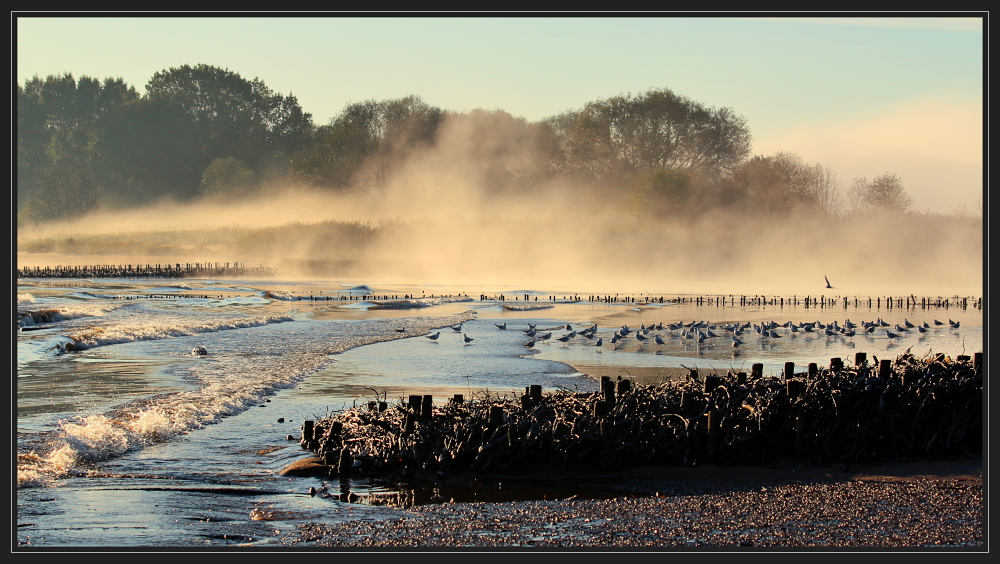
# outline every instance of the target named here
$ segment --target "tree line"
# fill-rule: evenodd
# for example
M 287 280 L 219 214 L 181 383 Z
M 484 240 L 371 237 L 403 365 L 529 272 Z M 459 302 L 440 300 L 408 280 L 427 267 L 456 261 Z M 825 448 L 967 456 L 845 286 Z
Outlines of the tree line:
M 455 112 L 431 106 L 417 96 L 350 103 L 326 124 L 317 126 L 292 94 L 275 93 L 259 79 L 248 80 L 230 70 L 202 64 L 167 69 L 152 75 L 143 95 L 119 78 L 74 77 L 71 73 L 31 78 L 17 85 L 17 185 L 18 223 L 70 218 L 99 209 L 145 205 L 167 197 L 177 201 L 252 197 L 274 186 L 301 186 L 333 192 L 367 191 L 378 196 L 401 174 L 408 162 L 435 154 L 438 163 L 461 162 L 491 195 L 527 194 L 558 185 L 610 201 L 630 213 L 652 219 L 681 218 L 735 205 L 766 218 L 807 211 L 833 215 L 861 211 L 907 211 L 913 206 L 900 179 L 891 172 L 870 181 L 859 177 L 844 191 L 828 166 L 806 162 L 795 154 L 751 155 L 751 132 L 745 120 L 729 108 L 712 108 L 664 88 L 592 101 L 582 108 L 532 122 L 498 109 Z

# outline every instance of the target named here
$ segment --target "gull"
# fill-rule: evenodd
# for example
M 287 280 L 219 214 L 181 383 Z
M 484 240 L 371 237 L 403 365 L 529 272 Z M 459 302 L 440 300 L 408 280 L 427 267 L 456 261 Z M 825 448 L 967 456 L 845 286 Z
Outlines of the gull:
M 436 341 L 440 335 L 440 332 L 438 332 L 433 335 L 426 335 L 427 338 L 433 340 L 431 341 Z
M 466 344 L 467 342 L 467 344 L 474 340 L 474 339 L 468 336 L 464 333 L 463 332 L 463 337 Z
M 525 344 L 526 347 L 530 348 L 534 346 L 535 345 L 535 341 L 533 340 L 531 340 L 526 343 Z
M 735 336 L 733 336 L 732 339 L 732 345 L 733 347 L 737 347 L 742 344 L 743 344 L 743 341 L 742 341 Z
M 595 345 L 597 347 L 601 347 L 603 343 L 603 339 L 599 337 Z
M 526 332 L 527 336 L 531 337 L 535 337 L 537 334 L 537 330 L 533 329 L 530 330 Z
M 930 327 L 930 326 L 926 321 L 922 323 L 922 327 L 925 329 L 929 329 Z
M 641 342 L 645 341 L 649 338 L 643 335 L 642 332 L 636 332 L 636 339 L 640 341 Z
M 572 331 L 572 328 L 570 324 L 568 322 L 566 325 L 566 330 L 568 331 Z
M 918 326 L 917 328 L 920 333 L 925 333 L 927 330 L 928 329 L 922 326 Z
M 935 326 L 936 325 L 944 325 L 944 323 L 936 319 L 934 321 Z
M 781 337 L 776 331 L 772 330 L 769 331 L 769 336 L 772 338 L 779 338 Z
M 909 319 L 904 318 L 904 323 L 903 325 L 907 328 L 912 328 L 915 326 L 910 322 L 907 320 Z
M 552 334 L 551 332 L 550 332 L 537 337 L 543 340 L 547 340 L 547 339 L 551 338 Z
M 824 278 L 826 282 L 826 288 L 832 289 L 834 288 L 830 283 L 827 277 L 824 274 Z
M 556 339 L 564 343 L 570 340 L 570 336 L 568 335 L 564 335 Z
M 462 323 L 459 323 L 459 324 L 455 326 L 451 326 L 452 329 L 456 332 L 461 332 Z
M 498 329 L 502 330 L 506 330 L 507 326 L 506 322 L 502 324 L 495 324 Z
M 960 324 L 960 322 L 954 322 L 951 327 L 951 328 L 955 329 L 959 328 Z
M 664 345 L 665 343 L 659 335 L 654 335 L 654 341 L 655 341 L 657 345 Z
M 618 342 L 621 338 L 619 334 L 620 333 L 615 332 L 612 336 L 611 343 L 614 344 Z
M 900 336 L 887 330 L 885 332 L 887 337 L 891 339 L 892 338 L 897 338 Z

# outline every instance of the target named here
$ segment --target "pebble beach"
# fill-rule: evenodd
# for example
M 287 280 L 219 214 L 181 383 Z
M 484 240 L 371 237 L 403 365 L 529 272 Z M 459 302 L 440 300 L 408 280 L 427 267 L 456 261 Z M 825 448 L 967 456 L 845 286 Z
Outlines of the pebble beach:
M 398 519 L 345 521 L 334 525 L 306 524 L 282 539 L 282 545 L 339 549 L 515 550 L 535 547 L 571 551 L 585 547 L 643 551 L 709 550 L 714 551 L 802 548 L 814 551 L 828 549 L 916 549 L 945 548 L 961 551 L 983 551 L 986 547 L 982 469 L 980 460 L 914 462 L 849 469 L 815 468 L 760 469 L 756 468 L 640 469 L 619 477 L 633 491 L 611 499 L 573 499 L 495 503 L 448 503 L 418 506 L 402 510 Z

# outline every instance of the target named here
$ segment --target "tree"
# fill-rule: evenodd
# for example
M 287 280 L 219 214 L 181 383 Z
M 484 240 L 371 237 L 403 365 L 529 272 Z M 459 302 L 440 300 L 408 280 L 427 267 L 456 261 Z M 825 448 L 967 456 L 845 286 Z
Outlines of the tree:
M 30 194 L 25 209 L 25 216 L 35 222 L 70 219 L 95 210 L 99 207 L 99 197 L 100 191 L 92 175 L 88 169 L 80 165 L 64 164 L 49 169 L 41 178 L 37 189 Z
M 292 170 L 295 175 L 321 185 L 340 188 L 355 185 L 374 191 L 384 186 L 394 176 L 398 163 L 415 152 L 433 146 L 435 135 L 442 120 L 441 109 L 428 105 L 415 95 L 402 98 L 379 101 L 371 100 L 350 104 L 326 126 L 318 129 L 314 144 L 293 157 Z
M 576 115 L 570 132 L 569 150 L 575 170 L 580 173 L 602 177 L 636 175 L 653 168 L 676 168 L 697 170 L 716 178 L 732 172 L 749 154 L 751 137 L 744 119 L 727 108 L 715 110 L 666 89 L 653 89 L 637 96 L 629 94 L 589 103 Z
M 881 212 L 900 213 L 909 211 L 913 204 L 913 200 L 907 195 L 902 182 L 895 174 L 888 172 L 870 181 L 863 177 L 854 179 L 850 193 L 850 197 L 853 210 L 863 212 Z
M 257 190 L 257 175 L 244 163 L 232 157 L 221 159 L 216 159 L 204 170 L 199 190 L 204 196 L 215 197 L 248 196 L 254 194 Z
M 95 168 L 107 201 L 110 205 L 138 205 L 166 197 L 184 200 L 197 196 L 203 169 L 209 164 L 199 144 L 199 126 L 180 105 L 168 101 L 144 99 L 115 108 L 101 124 Z
M 135 88 L 128 85 L 120 78 L 107 78 L 103 81 L 84 75 L 77 81 L 70 72 L 59 75 L 49 75 L 44 80 L 36 75 L 17 87 L 18 198 L 20 202 L 26 202 L 42 177 L 50 170 L 67 171 L 90 167 L 97 138 L 97 124 L 114 109 L 139 98 Z
M 147 96 L 150 100 L 176 104 L 186 112 L 197 125 L 199 144 L 208 163 L 220 158 L 233 157 L 259 170 L 264 165 L 274 158 L 289 158 L 293 152 L 302 148 L 312 127 L 311 114 L 303 112 L 294 95 L 283 96 L 273 92 L 258 78 L 248 81 L 235 72 L 204 64 L 195 66 L 185 65 L 156 73 L 146 85 Z
M 819 164 L 809 165 L 798 155 L 780 151 L 772 156 L 756 156 L 742 164 L 733 176 L 733 184 L 747 199 L 754 213 L 770 216 L 779 216 L 794 212 L 820 211 L 830 214 L 838 213 L 840 206 L 839 185 L 834 174 L 830 169 Z
M 689 198 L 691 189 L 691 177 L 686 171 L 675 169 L 656 168 L 643 175 L 637 183 L 636 192 L 636 198 L 640 212 L 659 216 L 674 215 L 682 211 Z

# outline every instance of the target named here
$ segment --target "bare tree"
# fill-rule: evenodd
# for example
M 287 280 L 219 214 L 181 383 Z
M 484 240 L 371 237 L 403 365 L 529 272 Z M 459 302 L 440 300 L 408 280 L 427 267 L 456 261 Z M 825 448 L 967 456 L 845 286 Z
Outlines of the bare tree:
M 888 172 L 870 181 L 863 177 L 854 179 L 849 195 L 852 211 L 859 212 L 889 212 L 900 213 L 908 211 L 912 208 L 913 200 L 907 195 L 901 179 L 893 173 Z

